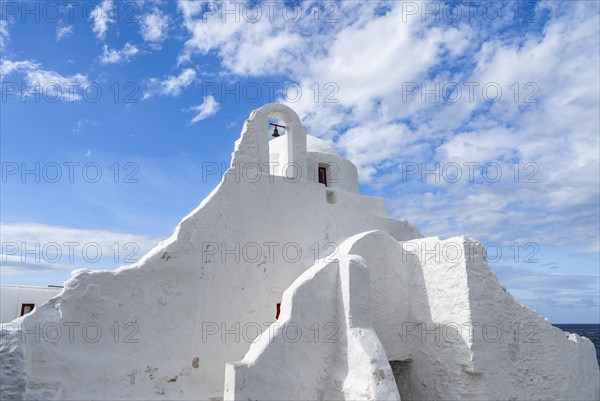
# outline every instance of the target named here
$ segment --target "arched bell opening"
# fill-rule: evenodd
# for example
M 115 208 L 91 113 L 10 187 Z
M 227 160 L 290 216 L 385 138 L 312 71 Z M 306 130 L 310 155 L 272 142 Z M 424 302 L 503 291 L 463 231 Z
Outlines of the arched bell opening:
M 276 175 L 284 176 L 294 180 L 307 180 L 308 175 L 307 166 L 307 156 L 306 133 L 305 127 L 302 125 L 298 116 L 292 109 L 284 105 L 276 103 L 272 103 L 258 110 L 265 112 L 263 113 L 265 119 L 263 127 L 267 128 L 263 131 L 266 144 L 270 149 L 269 142 L 278 141 L 277 146 L 272 146 L 280 150 L 285 148 L 285 151 L 272 152 L 267 149 L 269 169 L 270 173 Z
M 231 168 L 243 168 L 248 165 L 258 166 L 263 174 L 268 174 L 275 163 L 279 166 L 274 174 L 287 177 L 294 181 L 308 180 L 310 173 L 307 168 L 307 146 L 306 129 L 301 123 L 297 114 L 289 107 L 279 103 L 270 103 L 252 112 L 249 119 L 245 122 L 241 137 L 236 143 L 231 164 Z M 279 141 L 276 161 L 269 149 L 275 141 Z M 273 138 L 273 133 L 278 133 L 279 137 Z M 273 126 L 269 123 L 277 124 L 279 126 Z
M 286 135 L 287 126 L 284 125 L 283 121 L 273 118 L 269 118 L 268 121 L 267 139 L 269 142 L 269 174 L 272 175 L 284 176 L 285 172 L 282 165 L 282 160 L 284 163 L 287 157 L 281 157 L 280 153 L 276 151 L 272 151 L 272 148 L 277 148 L 280 142 L 287 140 L 281 137 Z M 270 142 L 276 140 L 278 140 L 274 147 Z

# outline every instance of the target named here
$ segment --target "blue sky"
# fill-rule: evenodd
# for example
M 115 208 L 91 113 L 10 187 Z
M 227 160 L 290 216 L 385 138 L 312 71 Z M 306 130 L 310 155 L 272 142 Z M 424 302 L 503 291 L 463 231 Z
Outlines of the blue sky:
M 310 133 L 328 141 L 358 166 L 362 193 L 384 197 L 391 216 L 409 220 L 427 236 L 449 237 L 462 234 L 479 239 L 490 252 L 490 265 L 513 296 L 556 323 L 600 322 L 599 291 L 599 129 L 599 7 L 596 1 L 486 2 L 281 2 L 105 1 L 3 2 L 0 34 L 2 191 L 1 196 L 2 250 L 1 284 L 60 285 L 75 268 L 113 268 L 140 258 L 156 242 L 169 236 L 176 224 L 204 198 L 219 181 L 219 174 L 208 174 L 226 167 L 244 121 L 252 110 L 269 101 L 284 101 L 298 112 Z

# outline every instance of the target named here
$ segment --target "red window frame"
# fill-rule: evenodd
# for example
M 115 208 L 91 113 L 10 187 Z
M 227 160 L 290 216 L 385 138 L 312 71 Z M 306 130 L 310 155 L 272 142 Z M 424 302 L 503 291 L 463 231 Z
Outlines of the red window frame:
M 35 304 L 25 303 L 23 303 L 21 307 L 21 316 L 25 315 L 27 313 L 31 312 L 35 308 Z M 25 312 L 25 308 L 26 308 L 28 307 L 32 308 L 28 311 L 30 312 Z
M 318 182 L 323 184 L 327 187 L 328 186 L 327 181 L 327 169 L 328 168 L 319 166 L 318 169 Z

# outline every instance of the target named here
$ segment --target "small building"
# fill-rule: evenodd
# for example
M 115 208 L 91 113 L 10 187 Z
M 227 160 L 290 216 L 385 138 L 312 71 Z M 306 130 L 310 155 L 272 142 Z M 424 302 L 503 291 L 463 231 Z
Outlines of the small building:
M 43 304 L 53 297 L 57 295 L 62 291 L 63 287 L 50 285 L 46 287 L 37 286 L 0 285 L 0 323 L 4 323 L 9 322 L 32 311 L 35 307 Z

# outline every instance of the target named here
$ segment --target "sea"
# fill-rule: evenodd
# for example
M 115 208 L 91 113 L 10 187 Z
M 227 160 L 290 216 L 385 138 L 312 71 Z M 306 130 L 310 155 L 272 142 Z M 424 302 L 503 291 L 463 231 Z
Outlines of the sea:
M 575 333 L 581 336 L 584 336 L 588 338 L 594 343 L 596 349 L 596 353 L 598 360 L 599 365 L 600 363 L 600 324 L 554 324 L 554 326 L 559 328 L 564 331 L 571 333 Z

